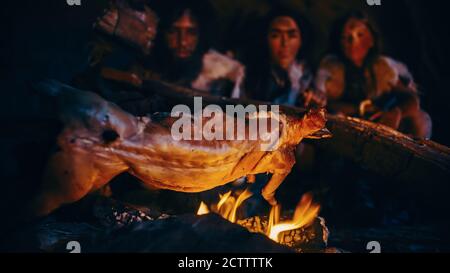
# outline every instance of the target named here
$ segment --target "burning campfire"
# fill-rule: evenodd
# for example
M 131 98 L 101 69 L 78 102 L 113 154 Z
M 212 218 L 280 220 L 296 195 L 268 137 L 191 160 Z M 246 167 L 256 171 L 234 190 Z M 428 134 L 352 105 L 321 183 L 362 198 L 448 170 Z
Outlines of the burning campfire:
M 218 214 L 229 221 L 245 227 L 251 232 L 263 234 L 275 242 L 295 248 L 301 251 L 301 246 L 306 243 L 312 245 L 311 241 L 320 241 L 320 243 L 326 245 L 328 238 L 328 230 L 325 225 L 323 218 L 317 217 L 320 210 L 320 205 L 313 202 L 312 194 L 308 193 L 304 194 L 296 207 L 292 217 L 281 216 L 281 205 L 272 206 L 269 216 L 256 216 L 244 219 L 237 219 L 237 212 L 239 207 L 254 194 L 247 189 L 240 193 L 238 192 L 234 194 L 230 191 L 222 195 L 219 194 L 219 202 L 208 207 L 203 201 L 200 205 L 196 215 L 204 215 L 212 212 Z

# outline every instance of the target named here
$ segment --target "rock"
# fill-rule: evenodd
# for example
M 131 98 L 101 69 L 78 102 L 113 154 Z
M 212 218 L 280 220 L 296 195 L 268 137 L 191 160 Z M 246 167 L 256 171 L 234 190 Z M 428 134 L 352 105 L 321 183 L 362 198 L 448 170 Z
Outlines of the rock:
M 283 252 L 293 252 L 288 248 L 278 244 L 263 235 L 250 232 L 239 225 L 233 224 L 217 215 L 211 214 L 200 216 L 189 214 L 160 220 L 137 223 L 105 234 L 98 239 L 92 250 L 94 252 L 198 252 L 207 253 L 214 252 L 232 252 L 247 253 L 256 252 L 260 253 Z

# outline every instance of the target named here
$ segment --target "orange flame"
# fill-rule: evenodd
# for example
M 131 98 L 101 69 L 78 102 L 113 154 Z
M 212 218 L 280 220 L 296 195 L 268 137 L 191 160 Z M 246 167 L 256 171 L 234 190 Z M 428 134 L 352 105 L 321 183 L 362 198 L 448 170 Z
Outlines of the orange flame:
M 216 206 L 212 208 L 212 211 L 219 214 L 219 215 L 233 223 L 237 222 L 236 221 L 236 216 L 237 210 L 242 203 L 253 195 L 248 189 L 238 195 L 237 199 L 231 195 L 231 190 L 223 195 L 219 195 L 220 199 Z M 202 201 L 198 210 L 197 215 L 201 215 L 209 213 L 208 207 Z
M 197 215 L 204 215 L 209 213 L 209 210 L 207 206 L 204 202 L 201 202 L 200 206 L 197 212 Z
M 215 210 L 213 210 L 224 218 L 227 219 L 232 209 L 232 207 L 235 201 L 235 198 L 231 196 L 232 191 L 230 191 L 223 195 L 219 195 L 220 199 Z
M 308 193 L 303 195 L 296 208 L 292 219 L 290 220 L 280 222 L 281 205 L 279 205 L 272 207 L 269 217 L 269 222 L 265 234 L 271 239 L 279 243 L 281 240 L 279 235 L 283 232 L 298 229 L 310 225 L 318 215 L 321 206 L 312 202 L 312 193 Z M 219 196 L 220 199 L 216 206 L 212 206 L 211 211 L 216 213 L 233 223 L 235 223 L 237 219 L 236 218 L 237 210 L 243 202 L 252 196 L 252 193 L 247 189 L 235 198 L 231 191 Z M 202 201 L 196 215 L 202 215 L 210 213 L 210 208 Z
M 238 208 L 242 203 L 253 195 L 247 188 L 243 193 L 239 195 L 239 196 L 234 204 L 233 208 L 229 216 L 228 220 L 233 223 L 237 222 L 236 221 L 236 213 Z
M 279 206 L 274 206 L 271 211 L 269 221 L 269 226 L 267 230 L 267 236 L 271 239 L 277 242 L 280 242 L 279 234 L 286 231 L 297 229 L 307 226 L 312 223 L 317 216 L 320 209 L 320 205 L 312 203 L 312 194 L 308 193 L 301 197 L 301 199 L 295 210 L 294 215 L 292 220 L 277 223 L 279 219 Z

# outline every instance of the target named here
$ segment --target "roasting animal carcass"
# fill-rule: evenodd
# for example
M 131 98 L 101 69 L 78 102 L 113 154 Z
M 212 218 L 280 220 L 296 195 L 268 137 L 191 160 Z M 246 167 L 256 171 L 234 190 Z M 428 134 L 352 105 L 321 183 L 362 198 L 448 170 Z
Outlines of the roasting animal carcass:
M 198 192 L 207 190 L 226 184 L 244 176 L 262 173 L 271 173 L 272 177 L 262 191 L 264 198 L 272 204 L 277 204 L 274 195 L 275 191 L 289 173 L 295 161 L 294 149 L 301 140 L 323 129 L 326 121 L 324 110 L 311 110 L 302 117 L 280 114 L 284 122 L 279 128 L 279 144 L 275 150 L 269 151 L 260 150 L 260 140 L 174 140 L 171 134 L 171 127 L 176 119 L 168 115 L 155 115 L 147 117 L 136 117 L 126 112 L 92 92 L 78 90 L 55 81 L 41 83 L 40 88 L 57 100 L 59 116 L 65 127 L 57 138 L 58 149 L 49 159 L 44 176 L 44 185 L 41 192 L 32 205 L 33 215 L 45 215 L 64 204 L 77 201 L 89 193 L 99 189 L 120 173 L 127 172 L 133 175 L 152 188 L 163 189 L 185 192 Z

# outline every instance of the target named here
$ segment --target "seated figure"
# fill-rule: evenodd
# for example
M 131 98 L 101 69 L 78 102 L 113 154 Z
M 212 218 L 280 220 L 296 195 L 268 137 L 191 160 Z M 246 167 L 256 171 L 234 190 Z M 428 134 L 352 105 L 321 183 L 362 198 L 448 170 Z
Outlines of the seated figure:
M 430 116 L 420 108 L 420 100 L 416 84 L 411 74 L 405 65 L 380 53 L 378 34 L 370 23 L 366 15 L 359 13 L 352 13 L 336 22 L 331 38 L 332 48 L 331 52 L 322 59 L 316 77 L 316 87 L 326 93 L 328 98 L 328 107 L 331 112 L 352 116 L 361 117 L 385 125 L 414 137 L 429 139 L 431 135 L 431 128 L 432 124 Z

